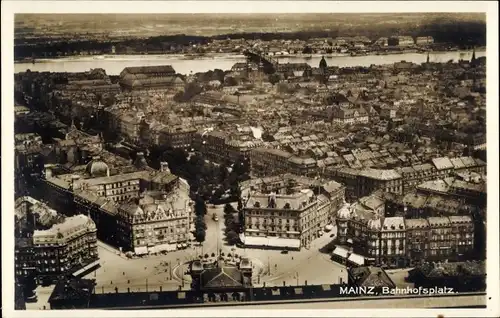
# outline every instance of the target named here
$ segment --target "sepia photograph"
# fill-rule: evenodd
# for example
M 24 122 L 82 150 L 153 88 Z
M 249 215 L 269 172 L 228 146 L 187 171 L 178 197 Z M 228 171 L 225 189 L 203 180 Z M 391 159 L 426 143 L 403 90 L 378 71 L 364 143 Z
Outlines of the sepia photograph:
M 497 2 L 253 1 L 144 1 L 6 1 L 2 3 L 2 243 L 3 307 L 10 317 L 205 316 L 221 317 L 294 316 L 499 316 L 498 155 L 498 8 Z

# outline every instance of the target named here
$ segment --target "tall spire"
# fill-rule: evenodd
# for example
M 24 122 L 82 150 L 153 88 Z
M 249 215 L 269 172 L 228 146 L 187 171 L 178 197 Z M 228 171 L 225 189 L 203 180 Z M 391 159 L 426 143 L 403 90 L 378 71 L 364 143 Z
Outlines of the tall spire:
M 320 62 L 319 63 L 319 68 L 322 69 L 326 69 L 327 67 L 327 63 L 323 55 L 322 58 Z
M 473 52 L 471 62 L 474 62 L 476 59 L 475 51 L 475 47 L 473 47 Z
M 427 52 L 427 56 L 426 63 L 428 64 L 430 62 L 430 58 L 429 51 Z

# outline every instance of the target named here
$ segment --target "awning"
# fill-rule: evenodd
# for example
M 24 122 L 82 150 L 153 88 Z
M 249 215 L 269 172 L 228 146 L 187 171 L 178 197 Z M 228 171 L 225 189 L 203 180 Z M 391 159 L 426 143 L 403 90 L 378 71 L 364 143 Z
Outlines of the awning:
M 300 248 L 300 240 L 298 239 L 290 239 L 282 238 L 272 237 L 268 239 L 268 246 L 279 247 L 281 247 L 286 248 L 284 247 L 293 248 Z
M 354 254 L 354 253 L 350 255 L 348 259 L 349 261 L 360 266 L 364 265 L 365 264 L 365 260 L 363 256 L 356 254 Z
M 300 239 L 292 239 L 273 237 L 265 237 L 245 236 L 244 244 L 248 246 L 265 246 L 270 247 L 287 248 L 291 248 L 296 249 L 300 248 Z
M 143 255 L 148 254 L 148 248 L 144 246 L 140 247 L 136 247 L 134 250 L 135 254 L 138 255 Z
M 253 246 L 267 246 L 268 244 L 268 238 L 266 237 L 247 236 L 245 236 L 244 240 L 244 244 L 246 245 Z
M 339 247 L 336 247 L 332 254 L 336 256 L 339 256 L 343 258 L 347 258 L 348 256 L 348 250 L 347 250 L 343 248 L 338 246 Z
M 152 253 L 157 253 L 165 251 L 175 251 L 176 249 L 176 245 L 174 244 L 159 244 L 161 245 L 157 245 L 149 249 L 149 252 Z

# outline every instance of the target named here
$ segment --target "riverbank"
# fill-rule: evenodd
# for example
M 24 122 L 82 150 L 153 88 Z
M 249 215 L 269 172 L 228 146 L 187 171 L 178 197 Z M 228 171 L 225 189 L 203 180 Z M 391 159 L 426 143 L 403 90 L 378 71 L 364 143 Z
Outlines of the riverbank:
M 183 55 L 118 55 L 84 56 L 63 57 L 56 59 L 48 59 L 36 60 L 35 63 L 27 62 L 15 63 L 14 67 L 15 73 L 25 72 L 29 70 L 35 72 L 85 72 L 91 69 L 101 68 L 109 75 L 119 75 L 127 67 L 139 67 L 148 66 L 171 65 L 178 74 L 189 74 L 218 69 L 226 71 L 231 69 L 235 63 L 245 63 L 247 59 L 244 55 L 238 54 L 219 54 L 201 56 L 194 58 Z M 345 55 L 325 56 L 328 66 L 349 67 L 368 67 L 372 65 L 389 65 L 403 60 L 409 62 L 420 64 L 425 62 L 427 58 L 427 53 L 404 53 L 402 54 L 376 55 L 363 55 L 355 56 Z M 472 50 L 467 51 L 429 52 L 430 62 L 445 63 L 451 60 L 457 61 L 461 59 L 466 60 L 472 58 Z M 313 67 L 317 67 L 323 55 L 316 54 L 308 56 L 298 55 L 300 56 L 287 55 L 276 57 L 280 64 L 291 63 L 307 63 Z M 476 50 L 476 57 L 485 56 L 485 52 Z
M 164 59 L 166 58 L 182 60 L 193 60 L 216 59 L 222 58 L 227 59 L 241 59 L 246 57 L 240 53 L 209 53 L 191 54 L 167 53 L 163 54 L 155 53 L 139 53 L 135 54 L 111 54 L 89 55 L 82 55 L 60 56 L 47 58 L 15 59 L 14 64 L 32 63 L 34 61 L 37 63 L 43 63 L 59 61 L 70 61 L 79 60 L 83 61 L 116 60 L 128 60 L 132 58 L 135 60 L 140 59 Z M 353 51 L 342 53 L 323 53 L 305 54 L 301 53 L 289 54 L 290 53 L 270 55 L 270 56 L 277 59 L 290 58 L 304 59 L 313 58 L 320 58 L 324 56 L 325 58 L 346 57 L 389 55 L 416 54 L 426 54 L 428 51 L 421 49 L 407 49 L 403 50 Z M 430 51 L 431 54 L 437 53 L 454 52 L 467 52 L 462 50 L 452 49 L 444 51 Z M 486 52 L 486 47 L 476 48 L 476 52 Z

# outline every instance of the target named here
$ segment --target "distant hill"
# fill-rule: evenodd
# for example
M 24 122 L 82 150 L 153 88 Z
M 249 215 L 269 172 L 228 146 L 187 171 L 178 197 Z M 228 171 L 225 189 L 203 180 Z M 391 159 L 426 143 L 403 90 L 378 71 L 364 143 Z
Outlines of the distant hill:
M 468 13 L 443 13 L 341 14 L 323 13 L 318 15 L 308 14 L 186 14 L 153 15 L 121 14 L 117 15 L 103 14 L 79 14 L 45 15 L 21 14 L 15 16 L 15 41 L 14 54 L 16 59 L 36 57 L 53 57 L 57 54 L 72 55 L 84 51 L 94 51 L 98 54 L 110 53 L 114 45 L 119 52 L 132 48 L 134 53 L 155 52 L 163 54 L 165 52 L 182 52 L 182 48 L 194 44 L 204 44 L 214 39 L 259 39 L 264 40 L 287 39 L 292 40 L 297 39 L 306 40 L 319 37 L 334 38 L 338 36 L 366 36 L 374 41 L 380 37 L 387 37 L 395 35 L 432 36 L 436 43 L 447 43 L 461 47 L 486 46 L 486 23 L 484 14 Z
M 485 15 L 480 13 L 372 13 L 365 14 L 357 13 L 327 13 L 311 14 L 306 14 L 56 14 L 16 14 L 15 19 L 15 38 L 32 37 L 38 35 L 44 36 L 85 35 L 104 35 L 109 38 L 120 38 L 125 36 L 136 37 L 148 37 L 164 35 L 186 34 L 200 36 L 224 36 L 228 34 L 257 33 L 281 33 L 307 31 L 320 31 L 328 33 L 345 35 L 352 34 L 367 35 L 389 34 L 401 32 L 409 32 L 414 28 L 426 25 L 453 23 L 477 23 L 486 26 L 486 20 Z

